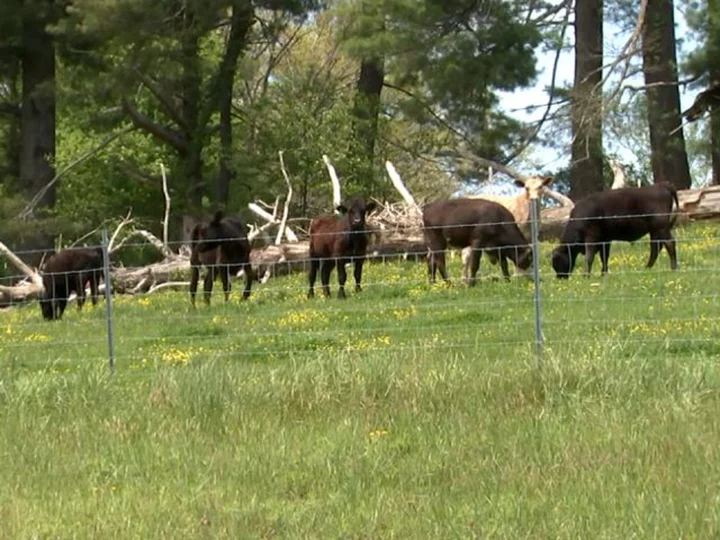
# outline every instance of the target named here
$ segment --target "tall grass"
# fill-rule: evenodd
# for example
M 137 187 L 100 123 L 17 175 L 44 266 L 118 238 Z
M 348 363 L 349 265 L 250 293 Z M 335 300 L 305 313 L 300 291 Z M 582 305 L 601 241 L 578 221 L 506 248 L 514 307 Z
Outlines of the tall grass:
M 484 263 L 486 279 L 474 289 L 427 285 L 422 264 L 371 265 L 365 291 L 344 301 L 304 300 L 304 277 L 281 278 L 259 287 L 249 303 L 219 301 L 192 312 L 184 293 L 115 300 L 118 369 L 112 377 L 107 370 L 103 307 L 68 313 L 61 322 L 46 324 L 35 305 L 0 315 L 0 536 L 9 538 L 52 537 L 270 537 L 345 538 L 550 537 L 554 538 L 717 537 L 720 472 L 720 370 L 718 366 L 718 239 L 714 227 L 697 227 L 681 231 L 681 272 L 669 273 L 664 255 L 652 271 L 642 270 L 648 245 L 614 246 L 609 277 L 555 281 L 547 265 L 548 246 L 543 246 L 543 298 L 546 347 L 541 371 L 534 356 L 532 284 L 519 278 L 508 284 L 491 278 L 500 272 Z

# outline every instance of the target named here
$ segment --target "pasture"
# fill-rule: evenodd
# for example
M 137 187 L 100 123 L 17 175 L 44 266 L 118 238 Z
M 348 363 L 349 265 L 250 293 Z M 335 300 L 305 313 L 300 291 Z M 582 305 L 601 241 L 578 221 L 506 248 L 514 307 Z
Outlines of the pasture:
M 550 244 L 541 246 L 542 295 L 545 354 L 541 372 L 534 356 L 533 283 L 529 280 L 499 281 L 500 269 L 482 258 L 480 283 L 472 290 L 460 285 L 460 257 L 451 260 L 452 287 L 427 284 L 425 263 L 366 264 L 363 293 L 348 292 L 348 300 L 305 299 L 307 276 L 297 275 L 254 286 L 251 300 L 240 304 L 241 283 L 235 280 L 230 303 L 224 305 L 217 285 L 211 306 L 191 310 L 187 293 L 166 292 L 146 297 L 115 297 L 114 310 L 117 368 L 113 376 L 107 370 L 105 302 L 77 313 L 72 304 L 61 321 L 46 323 L 36 303 L 0 313 L 0 537 L 276 538 L 354 538 L 549 537 L 553 538 L 714 537 L 720 534 L 720 276 L 720 227 L 704 223 L 676 231 L 680 270 L 671 274 L 664 250 L 653 270 L 645 271 L 648 243 L 614 244 L 608 277 L 583 279 L 579 272 L 566 281 L 556 280 L 549 263 Z M 338 291 L 334 272 L 330 290 Z

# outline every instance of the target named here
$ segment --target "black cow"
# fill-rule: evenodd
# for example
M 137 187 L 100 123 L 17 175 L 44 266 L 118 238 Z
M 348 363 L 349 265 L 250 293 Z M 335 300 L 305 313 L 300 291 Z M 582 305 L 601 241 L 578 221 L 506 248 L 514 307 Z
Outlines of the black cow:
M 611 241 L 634 242 L 649 233 L 651 242 L 650 253 L 647 268 L 652 267 L 655 263 L 660 250 L 664 245 L 670 258 L 670 266 L 674 271 L 677 267 L 676 244 L 671 232 L 675 217 L 671 215 L 674 203 L 679 207 L 676 189 L 669 183 L 663 182 L 650 186 L 635 188 L 625 188 L 591 194 L 577 202 L 572 211 L 561 238 L 561 242 L 554 250 L 552 256 L 552 264 L 558 278 L 568 278 L 574 269 L 576 258 L 583 251 L 585 255 L 585 276 L 590 274 L 595 254 L 599 249 L 602 266 L 602 274 L 607 273 Z
M 364 218 L 377 207 L 374 202 L 366 203 L 363 197 L 356 197 L 350 201 L 349 206 L 340 205 L 336 208 L 342 215 L 324 215 L 314 218 L 310 225 L 310 246 L 309 251 L 310 261 L 308 298 L 314 297 L 314 286 L 318 270 L 320 269 L 323 292 L 326 297 L 330 296 L 329 282 L 332 269 L 337 266 L 338 273 L 338 298 L 346 298 L 344 287 L 347 279 L 345 265 L 350 262 L 354 262 L 355 291 L 361 292 L 362 267 L 366 257 L 370 234 Z
M 52 255 L 46 262 L 43 269 L 44 294 L 40 301 L 40 305 L 43 316 L 46 320 L 57 320 L 61 319 L 68 303 L 68 298 L 72 292 L 76 292 L 78 311 L 81 310 L 86 298 L 85 287 L 89 283 L 91 291 L 91 300 L 94 306 L 98 303 L 98 287 L 103 268 L 103 250 L 99 248 L 79 248 L 63 250 Z
M 243 221 L 237 217 L 225 216 L 222 211 L 217 211 L 209 221 L 196 224 L 192 230 L 191 237 L 191 276 L 190 291 L 191 303 L 194 307 L 201 265 L 208 269 L 204 281 L 204 302 L 209 305 L 214 282 L 216 278 L 220 275 L 227 303 L 231 287 L 230 277 L 244 269 L 245 285 L 243 293 L 243 301 L 250 296 L 254 274 L 250 262 L 250 246 L 247 236 L 247 229 Z
M 511 212 L 498 203 L 482 199 L 464 199 L 460 198 L 434 202 L 425 206 L 423 210 L 423 223 L 425 240 L 429 251 L 428 264 L 429 281 L 435 282 L 438 269 L 444 281 L 448 281 L 445 260 L 445 249 L 449 246 L 457 248 L 473 247 L 470 266 L 469 285 L 474 286 L 482 252 L 487 251 L 493 256 L 500 260 L 502 272 L 506 279 L 510 278 L 507 259 L 511 259 L 519 270 L 526 271 L 532 263 L 532 253 Z

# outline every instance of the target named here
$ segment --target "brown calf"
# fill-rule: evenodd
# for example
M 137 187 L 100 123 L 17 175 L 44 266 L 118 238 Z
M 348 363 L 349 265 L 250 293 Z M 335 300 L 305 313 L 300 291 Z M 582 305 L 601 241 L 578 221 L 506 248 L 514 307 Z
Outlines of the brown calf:
M 340 205 L 337 208 L 341 216 L 325 215 L 314 218 L 310 225 L 310 246 L 309 251 L 310 261 L 308 298 L 314 297 L 314 286 L 318 270 L 320 270 L 322 287 L 325 296 L 330 297 L 329 281 L 332 270 L 337 265 L 338 275 L 338 298 L 346 298 L 344 287 L 347 279 L 345 265 L 350 262 L 354 263 L 355 292 L 361 291 L 362 266 L 365 260 L 369 241 L 369 233 L 365 221 L 366 215 L 374 210 L 377 205 L 373 202 L 366 203 L 362 197 L 355 197 L 348 206 Z

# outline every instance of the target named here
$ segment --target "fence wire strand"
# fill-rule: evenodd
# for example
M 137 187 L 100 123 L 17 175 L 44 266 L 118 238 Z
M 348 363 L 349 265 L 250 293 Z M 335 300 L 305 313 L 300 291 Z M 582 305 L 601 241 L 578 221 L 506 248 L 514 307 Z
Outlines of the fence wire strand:
M 586 347 L 611 347 L 638 355 L 645 348 L 656 354 L 670 354 L 685 347 L 699 354 L 720 352 L 720 277 L 720 232 L 711 224 L 694 224 L 673 230 L 680 268 L 671 271 L 666 250 L 662 249 L 653 269 L 644 268 L 654 240 L 646 236 L 632 243 L 613 241 L 609 261 L 609 275 L 601 277 L 599 256 L 589 278 L 584 277 L 584 264 L 578 263 L 570 280 L 557 280 L 550 259 L 558 243 L 532 241 L 522 244 L 493 239 L 492 244 L 478 247 L 490 253 L 482 256 L 477 284 L 472 288 L 464 284 L 461 269 L 465 261 L 456 254 L 463 246 L 449 246 L 446 250 L 410 249 L 400 253 L 382 254 L 371 243 L 363 273 L 362 292 L 354 293 L 355 280 L 351 266 L 347 273 L 348 299 L 338 300 L 337 268 L 330 278 L 331 299 L 306 299 L 308 269 L 313 259 L 308 255 L 286 263 L 288 276 L 275 275 L 265 283 L 254 282 L 249 301 L 241 301 L 242 281 L 233 276 L 230 301 L 225 303 L 220 282 L 214 284 L 209 307 L 203 303 L 203 284 L 199 284 L 197 308 L 191 308 L 188 287 L 190 264 L 188 256 L 181 255 L 178 274 L 153 277 L 177 282 L 177 288 L 154 292 L 150 288 L 131 295 L 103 288 L 94 307 L 88 290 L 82 310 L 76 310 L 77 294 L 67 285 L 80 277 L 74 269 L 43 275 L 46 283 L 61 283 L 65 291 L 59 299 L 46 292 L 45 301 L 69 301 L 60 321 L 44 321 L 35 304 L 13 307 L 0 313 L 0 369 L 14 362 L 41 367 L 74 360 L 93 361 L 99 358 L 127 367 L 155 363 L 182 364 L 202 359 L 251 358 L 255 360 L 326 354 L 363 354 L 374 351 L 395 354 L 431 350 L 526 357 Z M 503 250 L 533 250 L 532 272 L 521 272 L 511 264 L 511 280 L 503 281 L 499 264 L 492 265 L 488 256 Z M 445 252 L 452 285 L 428 283 L 428 258 Z M 147 242 L 123 243 L 106 261 L 116 280 L 123 254 L 153 246 Z M 15 252 L 22 260 L 34 260 L 45 253 L 38 251 Z M 26 275 L 6 275 L 4 285 L 20 283 Z M 167 246 L 177 252 L 189 242 L 172 242 Z M 632 219 L 666 218 L 667 214 L 647 214 Z M 216 261 L 216 269 L 236 267 Z M 581 248 L 581 262 L 586 242 L 570 244 Z M 256 246 L 252 256 L 262 253 L 263 246 Z M 462 224 L 475 231 L 478 224 Z M 201 268 L 201 283 L 207 268 Z M 101 247 L 108 248 L 106 235 Z

